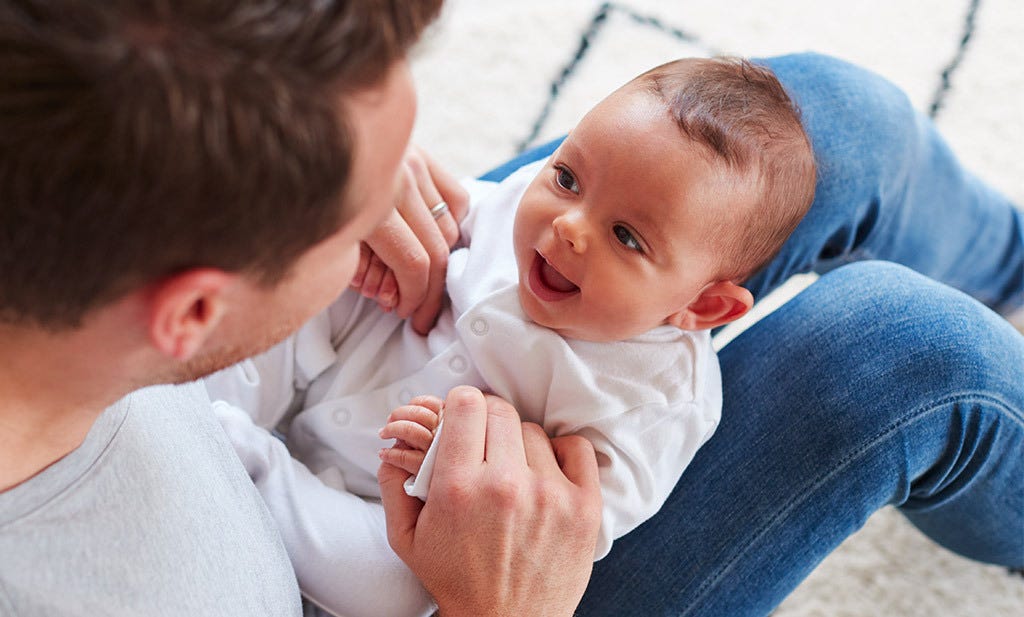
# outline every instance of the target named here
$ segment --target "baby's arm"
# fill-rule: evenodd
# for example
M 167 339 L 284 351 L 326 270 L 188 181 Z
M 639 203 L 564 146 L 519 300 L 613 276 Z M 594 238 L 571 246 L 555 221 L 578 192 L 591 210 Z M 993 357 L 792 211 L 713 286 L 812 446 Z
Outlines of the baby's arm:
M 639 407 L 577 427 L 565 433 L 577 434 L 591 442 L 597 455 L 602 498 L 602 522 L 595 553 L 595 560 L 603 558 L 610 550 L 613 542 L 638 526 L 657 512 L 666 500 L 698 449 L 710 435 L 715 425 L 702 419 L 702 414 L 695 406 L 687 404 L 675 407 L 653 404 Z M 564 434 L 549 429 L 549 434 Z
M 404 470 L 413 475 L 406 482 L 406 490 L 409 494 L 425 500 L 432 473 L 435 451 L 433 445 L 441 427 L 442 400 L 431 396 L 421 396 L 415 398 L 408 404 L 394 410 L 389 417 L 386 425 L 380 432 L 380 436 L 385 439 L 396 439 L 395 445 L 381 450 L 379 454 L 382 461 Z
M 212 408 L 276 523 L 304 595 L 332 613 L 350 616 L 399 615 L 424 615 L 433 612 L 432 600 L 409 569 L 399 560 L 388 544 L 383 510 L 380 505 L 329 487 L 291 456 L 283 443 L 265 430 L 255 425 L 247 413 L 223 401 L 215 401 Z

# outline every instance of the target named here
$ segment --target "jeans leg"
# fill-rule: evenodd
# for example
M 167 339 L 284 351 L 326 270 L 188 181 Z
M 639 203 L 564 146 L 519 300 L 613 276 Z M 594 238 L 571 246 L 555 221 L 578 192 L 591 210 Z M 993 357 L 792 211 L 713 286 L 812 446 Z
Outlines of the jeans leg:
M 745 284 L 758 298 L 794 274 L 811 271 L 823 273 L 845 263 L 871 258 L 897 262 L 963 291 L 1004 315 L 1024 305 L 1024 214 L 1005 197 L 965 170 L 927 117 L 914 110 L 902 90 L 874 73 L 828 56 L 805 53 L 760 60 L 774 71 L 801 108 L 804 126 L 811 139 L 819 169 L 815 200 L 811 209 L 774 261 Z
M 867 261 L 834 270 L 722 349 L 724 408 L 720 428 L 697 455 L 661 511 L 635 531 L 616 541 L 609 556 L 597 563 L 579 615 L 719 615 L 732 617 L 769 614 L 822 559 L 887 503 L 900 507 L 911 521 L 936 541 L 974 559 L 1018 567 L 1024 563 L 1024 338 L 1004 320 L 965 295 L 895 264 Z

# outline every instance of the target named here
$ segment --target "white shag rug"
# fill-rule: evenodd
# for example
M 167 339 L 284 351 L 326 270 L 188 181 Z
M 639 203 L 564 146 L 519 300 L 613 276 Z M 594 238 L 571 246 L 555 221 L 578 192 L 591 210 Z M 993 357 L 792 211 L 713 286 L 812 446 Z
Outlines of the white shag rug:
M 875 70 L 904 88 L 917 108 L 929 112 L 968 167 L 1024 205 L 1024 9 L 1019 0 L 861 0 L 857 2 L 782 0 L 771 3 L 748 0 L 630 0 L 608 3 L 591 0 L 448 0 L 445 12 L 416 53 L 412 64 L 421 97 L 415 139 L 457 175 L 476 176 L 527 147 L 565 133 L 592 104 L 641 71 L 674 57 L 720 53 L 761 56 L 811 50 L 832 54 Z M 932 544 L 893 510 L 879 512 L 831 556 L 776 610 L 777 617 L 952 616 L 1024 616 L 1024 577 L 958 557 Z M 806 282 L 791 283 L 775 304 Z

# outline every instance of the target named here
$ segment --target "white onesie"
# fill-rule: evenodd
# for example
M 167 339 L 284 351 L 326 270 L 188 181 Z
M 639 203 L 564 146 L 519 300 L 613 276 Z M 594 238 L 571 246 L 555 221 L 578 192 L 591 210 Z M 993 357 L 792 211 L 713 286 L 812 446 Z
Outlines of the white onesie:
M 657 512 L 696 452 L 717 427 L 721 406 L 720 372 L 708 331 L 684 331 L 665 325 L 623 342 L 596 343 L 567 339 L 530 321 L 520 307 L 516 288 L 518 277 L 511 238 L 516 204 L 544 161 L 522 168 L 500 184 L 478 182 L 470 186 L 473 206 L 461 229 L 466 246 L 451 253 L 446 283 L 450 302 L 427 337 L 419 336 L 408 324 L 349 290 L 295 336 L 263 355 L 207 378 L 211 399 L 220 399 L 247 411 L 261 427 L 274 427 L 294 404 L 296 389 L 306 394 L 288 429 L 288 450 L 330 487 L 365 497 L 379 497 L 376 475 L 379 449 L 391 445 L 376 435 L 391 411 L 416 395 L 432 394 L 443 398 L 451 387 L 467 383 L 500 396 L 515 405 L 523 420 L 539 423 L 550 436 L 580 434 L 592 442 L 597 453 L 604 506 L 595 559 L 605 556 L 614 541 Z M 280 484 L 273 493 L 261 489 L 272 513 L 283 512 L 281 526 L 295 525 L 296 512 L 303 512 L 301 538 L 281 530 L 294 560 L 307 559 L 305 553 L 332 550 L 331 537 L 339 534 L 347 516 L 341 503 L 324 503 L 324 490 L 296 494 L 294 485 Z M 344 563 L 345 555 L 331 555 L 332 562 Z M 322 527 L 309 522 L 319 517 Z

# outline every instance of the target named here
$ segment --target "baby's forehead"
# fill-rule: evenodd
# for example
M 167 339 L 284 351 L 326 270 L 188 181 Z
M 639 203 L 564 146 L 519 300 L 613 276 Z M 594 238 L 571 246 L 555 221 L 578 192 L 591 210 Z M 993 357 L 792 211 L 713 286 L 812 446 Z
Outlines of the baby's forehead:
M 628 187 L 644 186 L 657 179 L 659 186 L 686 194 L 689 188 L 699 180 L 701 185 L 713 187 L 725 195 L 750 182 L 750 169 L 719 155 L 706 138 L 687 131 L 676 122 L 669 104 L 644 84 L 634 81 L 617 90 L 592 109 L 570 133 L 560 149 L 574 171 L 588 177 L 596 172 Z M 585 181 L 593 182 L 594 178 L 584 177 Z
M 650 137 L 658 136 L 657 145 L 687 152 L 692 151 L 712 159 L 715 152 L 713 145 L 708 143 L 710 136 L 693 134 L 686 125 L 677 116 L 671 103 L 643 83 L 635 80 L 626 84 L 614 92 L 592 109 L 580 124 L 587 122 L 604 126 L 611 131 L 638 131 Z

